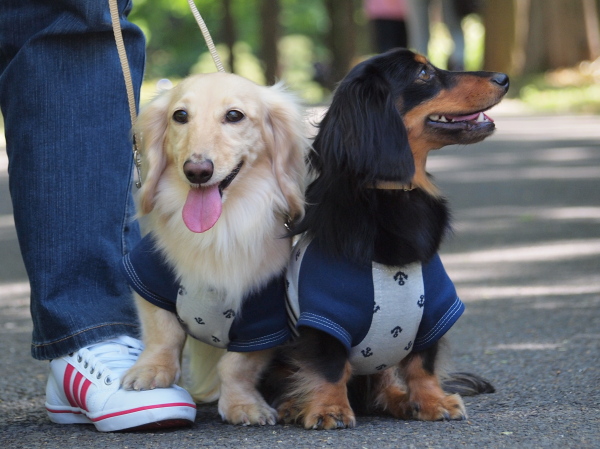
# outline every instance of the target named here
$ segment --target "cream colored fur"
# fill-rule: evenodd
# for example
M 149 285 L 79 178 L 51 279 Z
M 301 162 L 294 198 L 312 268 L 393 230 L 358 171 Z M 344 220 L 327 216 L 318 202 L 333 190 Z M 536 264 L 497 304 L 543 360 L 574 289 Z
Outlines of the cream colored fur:
M 211 289 L 221 292 L 225 305 L 238 311 L 246 294 L 262 286 L 285 268 L 291 247 L 290 239 L 281 238 L 285 233 L 284 223 L 288 217 L 302 217 L 304 200 L 305 158 L 308 147 L 301 110 L 296 100 L 279 85 L 265 88 L 233 74 L 215 73 L 189 77 L 151 102 L 141 113 L 136 128 L 140 140 L 143 160 L 143 184 L 139 194 L 140 215 L 148 214 L 148 229 L 156 235 L 157 244 L 172 265 L 188 291 L 202 292 Z M 167 386 L 178 380 L 181 370 L 179 359 L 184 340 L 174 315 L 136 297 L 146 349 L 124 379 L 123 384 L 126 388 L 140 389 Z M 182 171 L 186 160 L 202 161 L 209 158 L 214 163 L 214 173 L 209 183 L 220 183 L 243 161 L 241 171 L 224 191 L 222 214 L 214 227 L 201 234 L 192 233 L 182 221 L 182 209 L 191 186 Z M 222 364 L 232 369 L 260 371 L 257 360 L 265 362 L 269 357 L 253 354 L 234 354 L 194 341 L 190 341 L 191 392 L 197 401 L 211 401 L 218 396 L 217 362 L 225 355 Z M 270 423 L 274 412 L 245 414 L 234 412 L 236 401 L 256 396 L 253 390 L 239 395 L 239 386 L 232 385 L 227 396 L 227 407 L 220 411 L 225 419 L 235 423 Z M 245 119 L 235 123 L 226 122 L 224 114 L 233 109 L 243 112 Z M 189 121 L 184 124 L 172 120 L 173 113 L 180 109 L 187 110 Z M 164 335 L 163 329 L 169 329 L 170 335 Z M 255 407 L 262 408 L 264 404 L 256 402 Z M 227 357 L 237 362 L 228 364 Z M 223 383 L 221 391 L 229 387 Z

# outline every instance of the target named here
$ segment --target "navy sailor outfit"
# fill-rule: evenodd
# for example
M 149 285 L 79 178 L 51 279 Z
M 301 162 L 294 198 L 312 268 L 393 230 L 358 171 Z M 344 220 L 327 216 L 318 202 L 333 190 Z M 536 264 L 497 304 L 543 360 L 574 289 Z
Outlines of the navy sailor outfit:
M 161 252 L 155 245 L 150 233 L 128 254 L 122 260 L 121 268 L 131 287 L 142 297 L 157 306 L 177 314 L 178 319 L 188 334 L 197 339 L 211 345 L 236 352 L 248 352 L 271 348 L 283 343 L 291 337 L 286 316 L 284 275 L 274 278 L 257 291 L 248 294 L 243 301 L 241 310 L 237 311 L 225 308 L 218 293 L 210 290 L 201 293 L 188 291 L 176 276 Z
M 317 241 L 302 238 L 294 249 L 287 275 L 287 305 L 292 327 L 307 326 L 326 332 L 339 340 L 347 348 L 355 374 L 371 374 L 396 364 L 414 350 L 424 350 L 440 339 L 461 316 L 465 308 L 445 270 L 437 253 L 427 264 L 415 263 L 400 267 L 388 266 L 376 263 L 360 265 L 343 258 L 331 257 L 322 250 Z
M 326 255 L 316 241 L 301 239 L 294 249 L 286 275 L 272 279 L 269 283 L 246 297 L 240 311 L 224 310 L 216 292 L 214 297 L 199 297 L 185 288 L 175 276 L 169 265 L 148 234 L 122 261 L 122 270 L 133 289 L 152 304 L 177 314 L 179 321 L 191 336 L 211 345 L 238 352 L 247 352 L 271 348 L 287 341 L 298 326 L 312 327 L 328 333 L 339 340 L 347 348 L 355 373 L 360 374 L 371 374 L 397 363 L 412 351 L 427 349 L 442 337 L 462 315 L 464 307 L 437 254 L 426 264 L 416 263 L 400 267 L 388 266 L 376 263 L 362 265 Z

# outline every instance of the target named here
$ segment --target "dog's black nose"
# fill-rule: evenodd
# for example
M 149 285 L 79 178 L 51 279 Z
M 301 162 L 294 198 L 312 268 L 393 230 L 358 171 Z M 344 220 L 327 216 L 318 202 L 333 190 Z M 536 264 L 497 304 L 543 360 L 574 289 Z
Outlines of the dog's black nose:
M 212 177 L 214 169 L 214 163 L 210 160 L 205 160 L 201 162 L 194 162 L 189 160 L 184 163 L 183 169 L 185 176 L 191 183 L 196 184 L 202 184 L 207 182 Z
M 502 73 L 497 73 L 492 76 L 491 81 L 497 84 L 501 87 L 505 87 L 507 89 L 509 85 L 509 78 L 506 74 Z

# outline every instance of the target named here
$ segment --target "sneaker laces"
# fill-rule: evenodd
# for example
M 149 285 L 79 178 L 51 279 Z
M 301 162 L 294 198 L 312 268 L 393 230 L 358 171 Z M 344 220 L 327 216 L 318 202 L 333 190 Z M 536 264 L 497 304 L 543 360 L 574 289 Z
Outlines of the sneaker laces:
M 87 347 L 82 349 L 77 352 L 77 359 L 80 364 L 83 360 L 84 368 L 89 369 L 90 374 L 96 374 L 96 378 L 99 379 L 106 375 L 105 383 L 109 385 L 115 380 L 120 378 L 137 360 L 143 349 L 143 344 L 138 340 L 134 338 L 126 336 L 121 336 L 114 339 L 104 341 Z

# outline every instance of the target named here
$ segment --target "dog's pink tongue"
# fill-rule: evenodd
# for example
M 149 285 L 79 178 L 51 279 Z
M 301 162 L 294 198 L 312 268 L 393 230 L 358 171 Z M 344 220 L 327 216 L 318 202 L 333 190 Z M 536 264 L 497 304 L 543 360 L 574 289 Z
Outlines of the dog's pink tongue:
M 447 119 L 450 119 L 454 121 L 469 121 L 478 119 L 479 113 L 475 113 L 473 114 L 461 116 L 446 116 Z
M 201 233 L 206 231 L 213 227 L 221 215 L 222 205 L 221 196 L 219 190 L 218 185 L 205 188 L 192 188 L 189 192 L 182 213 L 184 223 L 192 232 Z

